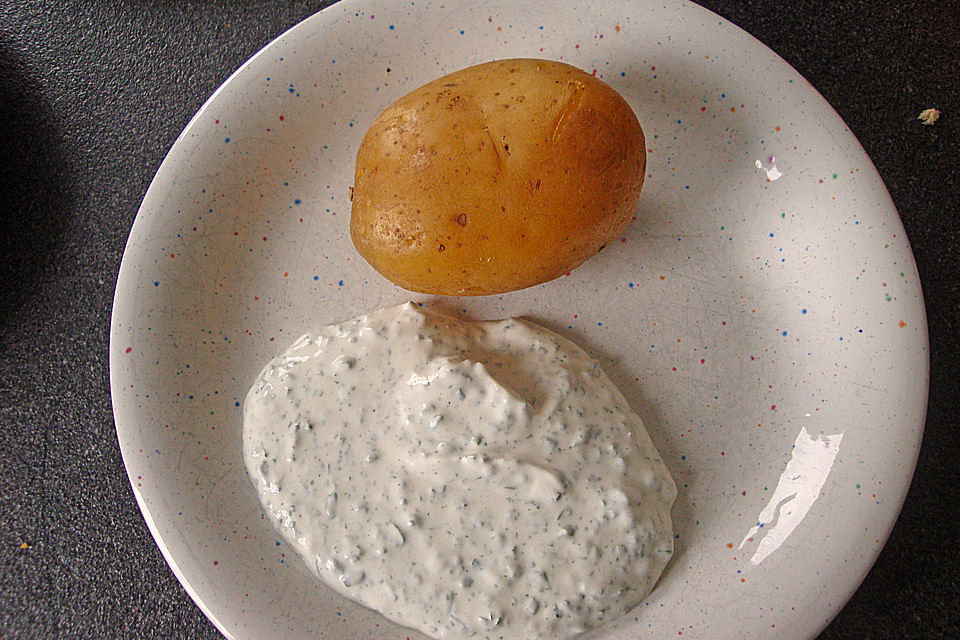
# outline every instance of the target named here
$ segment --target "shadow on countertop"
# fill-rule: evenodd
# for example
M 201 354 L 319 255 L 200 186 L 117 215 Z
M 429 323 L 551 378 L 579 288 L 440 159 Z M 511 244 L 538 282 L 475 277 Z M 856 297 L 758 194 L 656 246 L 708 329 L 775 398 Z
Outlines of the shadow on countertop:
M 39 86 L 24 63 L 5 42 L 0 41 L 0 325 L 0 355 L 8 350 L 3 330 L 16 316 L 16 312 L 42 283 L 42 275 L 50 263 L 64 227 L 70 202 L 67 170 L 53 123 L 53 110 L 42 100 Z

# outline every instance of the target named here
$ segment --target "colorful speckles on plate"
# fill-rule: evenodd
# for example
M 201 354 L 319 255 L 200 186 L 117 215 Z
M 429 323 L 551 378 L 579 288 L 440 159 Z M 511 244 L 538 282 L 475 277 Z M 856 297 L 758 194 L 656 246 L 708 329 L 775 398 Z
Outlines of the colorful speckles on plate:
M 488 1 L 370 4 L 344 0 L 287 32 L 244 66 L 202 109 L 173 147 L 143 201 L 121 266 L 111 334 L 111 376 L 118 437 L 137 498 L 171 567 L 206 613 L 231 637 L 247 639 L 417 637 L 330 592 L 293 561 L 264 517 L 243 470 L 239 437 L 242 399 L 260 365 L 308 329 L 410 299 L 475 319 L 524 315 L 573 338 L 594 354 L 642 417 L 681 488 L 674 514 L 678 550 L 656 591 L 630 615 L 607 627 L 600 638 L 626 640 L 643 636 L 807 638 L 843 604 L 879 549 L 911 476 L 922 426 L 927 376 L 926 327 L 916 269 L 896 212 L 876 172 L 842 121 L 802 78 L 758 42 L 700 7 L 687 3 Z M 348 228 L 355 153 L 367 125 L 383 107 L 418 85 L 450 71 L 500 56 L 557 58 L 596 74 L 626 96 L 647 133 L 648 169 L 640 208 L 624 236 L 576 270 L 550 283 L 514 294 L 462 300 L 415 296 L 383 280 L 353 251 Z

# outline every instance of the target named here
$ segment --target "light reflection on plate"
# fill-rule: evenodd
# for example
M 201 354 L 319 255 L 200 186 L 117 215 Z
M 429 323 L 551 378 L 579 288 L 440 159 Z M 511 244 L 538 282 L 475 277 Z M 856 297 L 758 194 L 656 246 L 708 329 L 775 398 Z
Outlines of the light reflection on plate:
M 801 427 L 788 462 L 768 502 L 757 517 L 757 524 L 751 527 L 740 543 L 738 550 L 758 539 L 756 549 L 750 560 L 754 565 L 758 565 L 783 544 L 804 518 L 818 498 L 836 459 L 844 434 L 840 433 L 816 437 L 812 436 L 805 427 Z

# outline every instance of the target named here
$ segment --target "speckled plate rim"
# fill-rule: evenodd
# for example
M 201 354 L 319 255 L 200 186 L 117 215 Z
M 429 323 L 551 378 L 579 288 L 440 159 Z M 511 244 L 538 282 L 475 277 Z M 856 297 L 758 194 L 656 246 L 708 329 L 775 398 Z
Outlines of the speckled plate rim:
M 188 143 L 187 138 L 198 122 L 211 108 L 225 89 L 239 78 L 262 57 L 268 56 L 291 34 L 308 31 L 322 25 L 324 13 L 331 9 L 348 10 L 366 6 L 362 0 L 340 0 L 342 1 L 309 17 L 278 36 L 234 72 L 210 97 L 184 128 L 161 165 L 148 191 L 155 189 L 172 175 L 175 152 Z M 235 637 L 193 587 L 160 533 L 153 514 L 137 487 L 135 479 L 137 472 L 128 452 L 121 444 L 121 451 L 133 492 L 150 531 L 168 564 L 186 591 L 201 610 L 226 637 Z M 831 603 L 821 623 L 810 628 L 805 635 L 810 638 L 817 636 L 854 593 L 878 556 L 895 523 L 910 485 L 909 479 L 900 486 L 885 510 L 888 516 L 882 535 L 866 554 L 861 557 L 857 571 L 847 578 L 847 596 Z M 124 384 L 123 373 L 115 357 L 118 317 L 118 309 L 123 308 L 126 301 L 120 299 L 120 282 L 131 276 L 130 251 L 125 251 L 118 275 L 118 284 L 111 324 L 110 379 L 114 413 L 118 435 L 126 428 L 119 403 L 117 390 Z M 740 36 L 743 41 L 739 45 L 754 49 L 754 54 L 766 56 L 786 64 L 778 55 L 746 32 L 706 9 L 685 0 L 669 0 L 664 4 L 683 5 L 695 8 Z M 912 471 L 915 467 L 923 432 L 929 380 L 929 357 L 926 353 L 922 367 L 925 375 L 913 385 L 921 397 L 923 410 L 917 418 L 920 427 L 914 430 L 915 437 L 912 448 L 905 453 L 905 466 Z M 142 230 L 143 223 L 139 211 L 127 242 L 127 248 Z M 919 317 L 923 325 L 921 329 L 923 340 L 927 343 L 927 326 L 921 297 Z M 828 107 L 830 113 L 835 120 L 833 127 L 847 129 L 839 115 Z M 857 141 L 863 161 L 876 174 L 876 168 Z M 897 224 L 903 229 L 891 200 L 890 207 Z M 818 92 L 807 83 L 807 88 L 818 96 Z
M 141 204 L 129 234 L 119 269 L 111 319 L 111 327 L 109 368 L 112 406 L 121 454 L 133 494 L 150 532 L 167 563 L 184 590 L 202 612 L 227 639 L 232 640 L 236 637 L 196 590 L 180 566 L 176 555 L 169 548 L 160 532 L 152 513 L 137 485 L 136 479 L 137 471 L 122 443 L 120 433 L 123 428 L 117 390 L 124 384 L 119 364 L 113 356 L 118 330 L 119 318 L 118 309 L 123 302 L 120 298 L 120 281 L 127 277 L 132 277 L 129 263 L 130 247 L 143 226 L 141 211 L 145 204 Z M 185 141 L 198 122 L 232 82 L 239 78 L 261 58 L 269 56 L 273 47 L 282 42 L 287 35 L 301 29 L 306 29 L 321 18 L 323 9 L 284 31 L 237 68 L 210 96 L 188 122 L 184 129 L 177 137 L 158 169 L 144 197 L 144 203 L 148 198 L 151 190 L 156 188 L 173 173 L 176 151 Z M 344 2 L 361 2 L 361 0 L 340 0 Z

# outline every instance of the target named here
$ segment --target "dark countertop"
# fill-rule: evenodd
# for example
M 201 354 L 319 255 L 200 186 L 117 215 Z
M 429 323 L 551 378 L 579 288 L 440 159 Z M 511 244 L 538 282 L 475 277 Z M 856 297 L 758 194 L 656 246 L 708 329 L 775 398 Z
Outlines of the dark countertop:
M 218 638 L 219 634 L 187 596 L 163 560 L 137 508 L 121 461 L 110 404 L 107 355 L 112 297 L 124 244 L 141 199 L 165 154 L 192 115 L 233 70 L 282 31 L 323 7 L 326 2 L 230 0 L 0 0 L 0 323 L 0 636 L 18 638 Z M 701 2 L 758 37 L 800 71 L 840 113 L 866 149 L 892 194 L 913 246 L 925 294 L 931 340 L 931 388 L 925 435 L 914 480 L 894 531 L 865 582 L 820 638 L 960 638 L 960 428 L 960 359 L 954 334 L 960 321 L 960 0 L 937 2 L 733 2 L 712 0 Z M 930 105 L 944 113 L 935 126 L 920 126 L 915 116 Z

